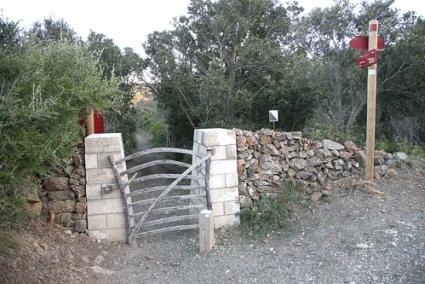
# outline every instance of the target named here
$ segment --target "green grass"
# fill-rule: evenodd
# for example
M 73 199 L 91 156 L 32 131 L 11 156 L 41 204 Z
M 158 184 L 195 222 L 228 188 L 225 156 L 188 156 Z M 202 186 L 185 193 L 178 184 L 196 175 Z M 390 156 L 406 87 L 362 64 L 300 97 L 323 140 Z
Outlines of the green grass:
M 11 232 L 7 231 L 0 230 L 0 258 L 2 257 L 6 258 L 11 256 L 12 255 L 17 252 L 18 247 L 18 243 L 15 237 Z
M 288 181 L 280 185 L 275 197 L 264 197 L 254 202 L 252 207 L 244 208 L 241 211 L 240 215 L 242 228 L 250 232 L 259 237 L 271 232 L 285 230 L 290 227 L 293 214 L 298 210 L 308 207 L 309 201 L 304 196 L 304 194 L 300 188 L 296 183 Z

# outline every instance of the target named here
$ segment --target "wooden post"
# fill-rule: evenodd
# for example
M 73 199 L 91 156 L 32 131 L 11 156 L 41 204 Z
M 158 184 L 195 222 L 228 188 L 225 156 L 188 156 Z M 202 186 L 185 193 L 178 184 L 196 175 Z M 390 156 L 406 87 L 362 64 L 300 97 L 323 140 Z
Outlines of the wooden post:
M 199 215 L 199 238 L 200 252 L 202 253 L 211 251 L 215 244 L 214 227 L 214 216 L 212 210 L 202 210 Z
M 87 116 L 87 136 L 95 133 L 94 118 L 94 111 L 93 110 L 89 112 L 91 113 Z
M 374 175 L 374 162 L 375 140 L 376 109 L 376 97 L 377 67 L 376 63 L 368 67 L 368 81 L 367 88 L 368 86 L 367 97 L 367 127 L 366 150 L 366 157 L 367 155 L 365 174 L 366 180 L 373 181 Z M 369 51 L 377 49 L 378 29 L 378 20 L 371 20 L 369 23 L 369 32 L 368 49 Z

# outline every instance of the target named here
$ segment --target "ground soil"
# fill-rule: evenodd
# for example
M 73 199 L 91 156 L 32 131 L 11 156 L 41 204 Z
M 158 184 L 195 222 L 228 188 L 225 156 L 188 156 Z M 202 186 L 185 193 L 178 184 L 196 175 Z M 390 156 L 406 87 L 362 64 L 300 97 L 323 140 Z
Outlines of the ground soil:
M 99 243 L 84 235 L 66 234 L 56 229 L 51 231 L 47 224 L 35 226 L 35 230 L 22 236 L 22 249 L 17 257 L 1 262 L 0 283 L 204 283 L 425 283 L 425 172 L 423 164 L 418 162 L 399 171 L 396 177 L 379 181 L 376 187 L 385 193 L 385 197 L 379 198 L 351 188 L 334 189 L 333 195 L 322 200 L 300 215 L 288 231 L 272 233 L 266 237 L 256 238 L 240 228 L 217 232 L 218 241 L 215 250 L 207 254 L 199 254 L 196 232 L 170 235 L 141 241 L 135 247 L 104 242 Z

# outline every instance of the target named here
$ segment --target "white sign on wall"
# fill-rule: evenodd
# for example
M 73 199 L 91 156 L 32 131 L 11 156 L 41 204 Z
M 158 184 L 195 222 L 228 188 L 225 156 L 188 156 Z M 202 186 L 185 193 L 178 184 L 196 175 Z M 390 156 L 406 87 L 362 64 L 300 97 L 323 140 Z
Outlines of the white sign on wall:
M 269 110 L 269 121 L 271 122 L 275 122 L 279 121 L 278 114 L 278 110 Z

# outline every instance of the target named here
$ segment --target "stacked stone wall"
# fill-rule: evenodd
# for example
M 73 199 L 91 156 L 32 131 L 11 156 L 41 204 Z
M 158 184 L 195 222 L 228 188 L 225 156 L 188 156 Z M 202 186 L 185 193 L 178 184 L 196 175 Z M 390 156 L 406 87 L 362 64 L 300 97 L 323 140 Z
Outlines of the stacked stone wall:
M 333 182 L 344 178 L 361 174 L 365 157 L 364 152 L 352 142 L 348 141 L 344 145 L 330 140 L 315 141 L 302 137 L 302 132 L 275 132 L 269 129 L 263 129 L 255 132 L 235 129 L 237 149 L 239 184 L 239 193 L 241 197 L 241 206 L 249 204 L 251 200 L 255 200 L 267 195 L 272 195 L 276 192 L 278 184 L 285 180 L 294 180 L 304 185 L 306 189 L 312 192 L 316 190 L 330 190 Z M 375 167 L 375 178 L 379 179 L 396 173 L 393 167 L 395 163 L 395 157 L 391 154 L 376 150 Z
M 80 145 L 79 152 L 75 155 L 62 172 L 54 174 L 42 182 L 43 191 L 41 192 L 44 210 L 48 217 L 51 223 L 59 224 L 73 231 L 82 233 L 87 231 L 87 217 L 86 213 L 87 209 L 86 186 L 86 177 L 84 157 L 84 149 L 83 145 Z

